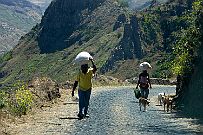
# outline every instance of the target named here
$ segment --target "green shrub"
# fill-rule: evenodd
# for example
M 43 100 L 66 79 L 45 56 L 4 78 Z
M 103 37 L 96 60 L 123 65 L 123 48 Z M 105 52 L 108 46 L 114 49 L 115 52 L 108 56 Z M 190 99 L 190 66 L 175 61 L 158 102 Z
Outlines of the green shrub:
M 0 57 L 0 63 L 7 61 L 10 61 L 8 60 L 12 59 L 12 52 L 8 52 L 6 53 Z
M 4 91 L 0 91 L 0 109 L 4 108 L 6 105 L 7 101 L 7 97 L 8 97 L 6 93 Z
M 122 7 L 129 7 L 128 2 L 127 0 L 118 0 L 119 5 Z
M 201 45 L 201 42 L 202 34 L 198 25 L 198 20 L 200 15 L 200 11 L 202 11 L 203 0 L 197 0 L 197 1 L 193 3 L 193 9 L 191 13 L 189 12 L 186 17 L 185 15 L 185 19 L 190 25 L 190 27 L 181 31 L 180 35 L 177 36 L 179 36 L 179 40 L 176 43 L 173 49 L 173 55 L 176 56 L 174 60 L 173 61 L 172 70 L 177 76 L 178 74 L 181 75 L 188 74 L 192 73 L 195 65 L 195 60 L 196 60 L 198 56 L 197 55 L 198 50 Z
M 16 88 L 14 92 L 11 97 L 10 101 L 8 103 L 9 108 L 10 112 L 14 114 L 14 115 L 18 115 L 19 116 L 24 115 L 29 111 L 32 106 L 33 100 L 33 96 L 31 92 L 30 92 L 25 84 L 24 84 L 19 83 L 14 85 Z
M 177 75 L 182 75 L 187 72 L 187 73 L 191 73 L 193 69 L 194 63 L 195 57 L 196 59 L 196 55 L 195 53 L 200 45 L 199 43 L 200 39 L 200 33 L 196 27 L 192 26 L 186 30 L 184 30 L 182 31 L 182 35 L 180 39 L 176 44 L 173 51 L 174 55 L 176 56 L 174 60 L 173 59 L 172 71 Z

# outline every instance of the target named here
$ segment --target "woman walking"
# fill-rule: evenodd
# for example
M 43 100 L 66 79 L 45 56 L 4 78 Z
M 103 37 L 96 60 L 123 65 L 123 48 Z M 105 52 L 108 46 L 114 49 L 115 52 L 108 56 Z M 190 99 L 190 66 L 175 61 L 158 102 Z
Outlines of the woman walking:
M 141 97 L 142 97 L 147 99 L 149 94 L 149 87 L 152 88 L 151 86 L 150 79 L 149 75 L 147 71 L 148 68 L 151 68 L 150 64 L 146 62 L 144 62 L 140 64 L 140 68 L 143 70 L 142 73 L 139 74 L 138 82 L 137 83 L 136 89 L 138 89 L 138 85 L 140 87 Z

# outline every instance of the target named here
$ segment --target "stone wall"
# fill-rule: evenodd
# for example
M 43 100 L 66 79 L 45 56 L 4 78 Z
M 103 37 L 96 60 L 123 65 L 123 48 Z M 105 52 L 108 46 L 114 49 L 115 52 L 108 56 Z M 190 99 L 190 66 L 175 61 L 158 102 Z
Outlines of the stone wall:
M 174 85 L 177 83 L 174 81 L 170 81 L 169 79 L 155 78 L 150 78 L 151 84 L 162 85 Z M 128 79 L 125 81 L 135 84 L 137 84 L 138 78 L 134 78 L 130 79 Z

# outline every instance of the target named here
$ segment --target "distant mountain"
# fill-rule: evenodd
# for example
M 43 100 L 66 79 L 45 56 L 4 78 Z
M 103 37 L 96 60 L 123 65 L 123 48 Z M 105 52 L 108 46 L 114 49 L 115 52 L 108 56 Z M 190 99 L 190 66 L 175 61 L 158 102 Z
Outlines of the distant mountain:
M 36 6 L 35 6 L 31 3 L 29 1 L 23 0 L 0 0 L 0 3 L 8 6 L 18 6 L 22 8 L 28 7 L 32 8 L 36 8 Z
M 35 4 L 36 5 L 40 6 L 40 7 L 42 10 L 44 12 L 51 2 L 53 0 L 27 0 Z
M 8 51 L 12 49 L 18 42 L 18 41 L 22 35 L 26 34 L 30 29 L 40 21 L 42 14 L 42 13 L 39 6 L 37 6 L 30 2 L 25 0 L 0 0 L 0 46 L 0 55 L 3 53 Z

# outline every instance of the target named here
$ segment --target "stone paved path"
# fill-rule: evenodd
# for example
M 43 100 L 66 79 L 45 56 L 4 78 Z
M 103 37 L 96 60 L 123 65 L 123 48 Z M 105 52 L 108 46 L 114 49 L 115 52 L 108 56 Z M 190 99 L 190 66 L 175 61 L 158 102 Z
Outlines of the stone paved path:
M 155 86 L 151 89 L 149 98 L 151 102 L 149 107 L 147 108 L 147 112 L 141 112 L 137 103 L 137 99 L 135 99 L 132 86 L 127 86 L 125 87 L 113 87 L 95 88 L 92 93 L 89 112 L 90 114 L 90 118 L 79 120 L 76 119 L 78 108 L 77 102 L 73 102 L 70 97 L 70 95 L 63 95 L 60 103 L 53 107 L 45 107 L 39 112 L 33 115 L 26 119 L 23 123 L 13 124 L 7 131 L 8 133 L 18 135 L 85 135 L 169 135 L 167 134 L 175 135 L 179 135 L 183 134 L 188 135 L 203 134 L 203 126 L 199 124 L 198 120 L 187 118 L 182 117 L 177 113 L 173 112 L 168 113 L 163 111 L 163 107 L 157 106 L 157 94 L 161 92 L 171 93 L 175 93 L 175 88 L 171 86 Z

